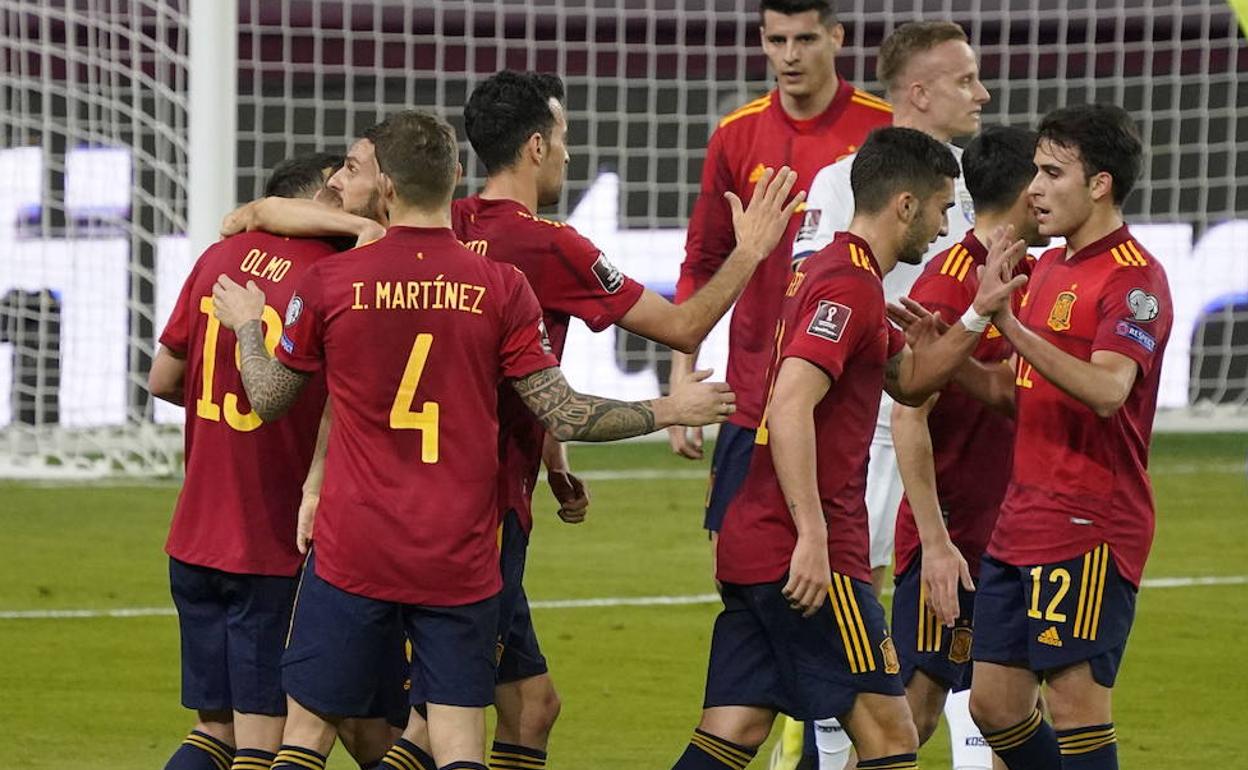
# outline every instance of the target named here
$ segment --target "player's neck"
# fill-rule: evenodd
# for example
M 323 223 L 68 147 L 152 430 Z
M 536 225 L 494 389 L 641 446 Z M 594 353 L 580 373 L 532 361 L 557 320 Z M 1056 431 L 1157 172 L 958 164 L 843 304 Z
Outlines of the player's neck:
M 480 194 L 481 199 L 492 200 L 512 200 L 522 205 L 531 213 L 536 212 L 538 204 L 538 194 L 536 180 L 509 168 L 487 178 Z
M 931 123 L 924 114 L 904 104 L 894 104 L 893 127 L 908 128 L 920 131 L 946 144 L 952 142 L 952 135 L 944 128 Z
M 1089 245 L 1095 243 L 1123 226 L 1124 222 L 1120 209 L 1115 206 L 1097 206 L 1092 213 L 1077 229 L 1066 236 L 1067 245 L 1066 258 L 1068 259 Z
M 415 206 L 405 205 L 396 201 L 390 208 L 390 226 L 399 226 L 421 228 L 451 228 L 451 218 L 449 205 L 432 210 Z
M 881 279 L 894 269 L 898 261 L 897 251 L 900 241 L 897 235 L 900 231 L 896 223 L 883 222 L 874 217 L 863 217 L 855 216 L 847 228 L 848 232 L 866 241 L 881 272 Z
M 834 73 L 828 81 L 820 90 L 812 94 L 800 97 L 787 94 L 782 88 L 779 92 L 781 107 L 788 116 L 795 120 L 809 120 L 823 113 L 832 102 L 839 88 L 840 80 L 838 74 Z

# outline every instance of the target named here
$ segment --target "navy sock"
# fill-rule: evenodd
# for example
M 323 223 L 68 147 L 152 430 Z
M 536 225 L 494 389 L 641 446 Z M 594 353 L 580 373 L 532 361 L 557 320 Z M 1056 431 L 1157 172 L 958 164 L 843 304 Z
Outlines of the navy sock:
M 230 770 L 269 770 L 276 758 L 276 754 L 263 750 L 251 748 L 241 748 L 236 751 Z
M 310 749 L 292 745 L 282 745 L 279 750 L 272 765 L 270 770 L 324 770 L 326 762 L 326 757 Z
M 736 744 L 713 735 L 700 729 L 695 729 L 689 745 L 673 767 L 674 770 L 744 770 L 757 752 L 757 747 L 751 748 Z
M 984 734 L 985 740 L 1010 770 L 1053 770 L 1062 766 L 1056 734 L 1037 709 L 1032 715 L 1018 724 L 1004 730 Z
M 545 770 L 547 762 L 547 752 L 519 745 L 500 742 L 496 740 L 492 746 L 489 760 L 490 770 Z
M 420 747 L 404 738 L 400 738 L 390 749 L 382 760 L 379 767 L 388 770 L 438 770 L 433 758 Z
M 857 766 L 862 770 L 917 770 L 917 753 L 901 754 L 867 760 L 860 759 Z
M 166 763 L 165 770 L 229 770 L 234 753 L 233 747 L 201 731 L 193 730 Z
M 1117 770 L 1116 732 L 1113 723 L 1056 731 L 1061 757 L 1061 770 Z

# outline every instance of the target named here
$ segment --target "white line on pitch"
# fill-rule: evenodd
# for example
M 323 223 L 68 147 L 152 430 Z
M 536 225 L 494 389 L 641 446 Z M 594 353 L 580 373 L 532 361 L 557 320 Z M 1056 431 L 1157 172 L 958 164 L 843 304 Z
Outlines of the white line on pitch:
M 613 597 L 576 599 L 536 600 L 529 603 L 533 609 L 567 609 L 633 606 L 643 607 L 654 606 L 675 606 L 717 603 L 719 597 L 716 593 L 669 596 Z M 106 610 L 79 609 L 53 610 L 0 611 L 0 620 L 157 617 L 176 615 L 175 609 L 168 607 L 149 607 L 145 608 L 125 608 Z M 1236 585 L 1248 584 L 1248 575 L 1234 576 L 1182 577 L 1145 579 L 1142 587 L 1153 589 Z M 886 588 L 886 593 L 891 593 L 891 588 Z

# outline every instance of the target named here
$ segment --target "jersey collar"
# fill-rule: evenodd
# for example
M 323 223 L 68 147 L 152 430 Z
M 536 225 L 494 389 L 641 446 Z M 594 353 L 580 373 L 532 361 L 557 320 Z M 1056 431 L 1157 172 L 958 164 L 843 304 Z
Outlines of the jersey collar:
M 853 245 L 864 254 L 868 262 L 868 266 L 856 265 L 860 267 L 866 267 L 882 282 L 882 274 L 877 260 L 866 240 L 848 231 L 842 231 L 835 234 L 833 244 L 844 245 L 845 251 L 849 251 L 849 245 Z
M 975 235 L 973 230 L 969 230 L 966 234 L 960 245 L 969 253 L 975 263 L 980 265 L 985 264 L 988 252 L 986 247 Z
M 1067 264 L 1102 255 L 1108 252 L 1114 247 L 1130 239 L 1131 235 L 1125 222 L 1121 227 L 1098 240 L 1086 246 L 1065 260 Z

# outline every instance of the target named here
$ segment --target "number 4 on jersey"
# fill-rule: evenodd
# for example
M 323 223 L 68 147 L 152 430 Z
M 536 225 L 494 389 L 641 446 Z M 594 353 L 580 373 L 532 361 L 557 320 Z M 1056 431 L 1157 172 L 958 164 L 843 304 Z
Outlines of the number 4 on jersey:
M 421 430 L 421 461 L 430 464 L 438 462 L 438 441 L 439 403 L 430 401 L 425 401 L 419 411 L 413 410 L 413 402 L 433 341 L 433 334 L 423 333 L 417 335 L 412 347 L 397 391 L 391 408 L 389 424 L 392 429 Z

